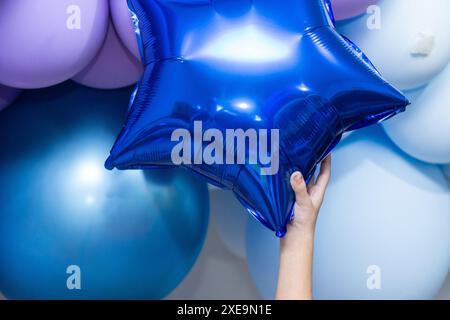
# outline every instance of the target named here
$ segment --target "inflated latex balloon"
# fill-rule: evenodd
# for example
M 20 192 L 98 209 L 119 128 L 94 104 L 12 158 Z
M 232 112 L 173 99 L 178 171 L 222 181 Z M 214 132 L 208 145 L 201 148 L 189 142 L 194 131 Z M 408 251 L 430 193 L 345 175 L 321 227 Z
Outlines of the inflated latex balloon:
M 140 59 L 140 55 L 135 28 L 126 0 L 109 0 L 111 15 L 114 26 L 117 33 L 121 41 L 136 58 Z
M 20 94 L 21 90 L 0 85 L 0 111 L 10 105 L 17 97 Z
M 296 170 L 302 171 L 305 177 L 310 177 L 318 164 L 339 141 L 343 133 L 381 121 L 403 111 L 408 102 L 402 94 L 383 80 L 358 48 L 342 37 L 335 31 L 326 0 L 292 0 L 280 2 L 274 0 L 214 1 L 132 0 L 128 3 L 139 24 L 140 41 L 146 68 L 131 105 L 124 128 L 114 146 L 106 163 L 108 169 L 124 169 L 184 166 L 204 177 L 213 184 L 233 190 L 240 201 L 254 217 L 281 237 L 286 233 L 286 225 L 291 221 L 294 195 L 289 182 L 290 175 Z
M 432 163 L 445 164 L 450 163 L 450 107 L 447 102 L 450 101 L 450 92 L 448 89 L 450 82 L 450 63 L 446 69 L 425 88 L 421 90 L 419 95 L 413 100 L 413 105 L 408 111 L 397 118 L 385 123 L 384 128 L 391 139 L 403 150 L 414 157 L 424 161 Z
M 379 9 L 374 11 L 370 14 L 344 24 L 338 30 L 354 41 L 369 57 L 386 79 L 401 89 L 407 90 L 417 88 L 426 84 L 445 68 L 450 60 L 450 20 L 447 15 L 450 10 L 450 1 L 444 0 L 384 0 L 379 2 Z
M 378 0 L 331 0 L 332 5 L 334 13 L 336 20 L 342 20 L 347 19 L 366 13 L 367 9 L 372 5 L 377 4 Z
M 104 40 L 108 24 L 108 0 L 20 0 L 1 0 L 0 5 L 0 83 L 13 87 L 24 88 L 40 88 L 54 85 L 69 79 L 84 69 L 97 54 Z
M 450 261 L 450 189 L 438 167 L 421 162 L 407 156 L 392 143 L 378 127 L 364 132 L 355 132 L 333 152 L 333 176 L 317 222 L 314 258 L 313 289 L 315 299 L 433 299 L 446 279 Z M 274 298 L 278 274 L 279 244 L 267 231 L 251 221 L 248 226 L 247 241 L 247 253 L 249 268 L 256 285 L 264 298 Z
M 120 127 L 130 90 L 100 91 L 90 89 L 71 83 L 44 90 L 25 92 L 18 102 L 0 114 L 0 146 L 2 154 L 0 163 L 0 291 L 9 299 L 158 299 L 165 296 L 178 285 L 193 265 L 203 245 L 208 223 L 208 196 L 206 184 L 181 171 L 155 171 L 144 173 L 140 171 L 110 172 L 103 168 L 104 154 L 114 140 L 115 131 Z
M 142 75 L 143 68 L 141 62 L 137 59 L 122 45 L 112 24 L 110 24 L 105 42 L 96 58 L 81 72 L 72 79 L 76 82 L 93 88 L 104 89 L 113 89 L 122 88 L 136 83 Z

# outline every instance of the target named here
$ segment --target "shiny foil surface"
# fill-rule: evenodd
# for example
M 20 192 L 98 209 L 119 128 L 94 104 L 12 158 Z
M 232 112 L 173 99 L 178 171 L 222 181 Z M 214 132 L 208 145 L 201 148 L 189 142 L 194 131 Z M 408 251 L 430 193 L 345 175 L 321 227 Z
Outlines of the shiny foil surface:
M 193 143 L 191 162 L 181 164 L 217 186 L 232 189 L 240 201 L 255 218 L 282 237 L 293 214 L 294 194 L 290 186 L 290 174 L 299 169 L 308 180 L 312 177 L 318 164 L 337 144 L 345 132 L 375 124 L 405 110 L 408 102 L 404 95 L 385 81 L 359 48 L 336 31 L 329 1 L 319 0 L 182 0 L 128 0 L 146 70 L 131 100 L 126 121 L 105 165 L 109 169 L 148 169 L 175 166 L 172 153 L 179 141 L 173 141 L 173 132 L 183 128 L 194 135 L 199 123 L 203 132 L 212 129 L 226 137 L 228 129 L 254 130 L 268 141 L 280 141 L 277 145 L 269 145 L 268 154 L 278 159 L 278 170 L 272 174 L 262 174 L 264 165 L 260 160 L 255 164 L 248 161 L 262 146 L 249 146 L 244 152 L 224 146 L 220 153 L 235 158 L 245 158 L 245 163 L 204 163 L 195 158 L 211 143 L 203 138 Z

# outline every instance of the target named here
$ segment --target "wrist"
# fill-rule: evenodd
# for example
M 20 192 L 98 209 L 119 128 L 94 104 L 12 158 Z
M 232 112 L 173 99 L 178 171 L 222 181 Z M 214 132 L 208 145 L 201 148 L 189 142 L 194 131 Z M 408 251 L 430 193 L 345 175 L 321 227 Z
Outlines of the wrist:
M 299 220 L 293 220 L 288 229 L 292 229 L 292 233 L 294 233 L 308 235 L 314 234 L 316 225 L 316 220 L 303 221 Z
M 315 228 L 310 226 L 302 226 L 295 229 L 296 230 L 288 229 L 287 233 L 284 238 L 282 238 L 280 242 L 280 246 L 282 251 L 292 251 L 292 250 L 296 251 L 306 246 L 308 247 L 313 245 L 315 233 Z

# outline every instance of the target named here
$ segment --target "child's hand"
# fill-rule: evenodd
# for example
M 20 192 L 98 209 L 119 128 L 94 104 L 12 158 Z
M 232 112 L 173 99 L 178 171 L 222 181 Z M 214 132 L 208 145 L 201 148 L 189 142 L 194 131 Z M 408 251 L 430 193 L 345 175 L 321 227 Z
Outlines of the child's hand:
M 295 216 L 290 226 L 290 234 L 297 231 L 292 229 L 301 229 L 305 232 L 314 230 L 319 211 L 322 205 L 327 186 L 329 182 L 331 174 L 331 156 L 329 156 L 321 163 L 320 172 L 316 180 L 313 177 L 307 187 L 301 172 L 295 172 L 291 177 L 291 185 L 295 193 L 296 199 L 295 208 L 294 210 Z
M 287 235 L 281 240 L 280 261 L 279 275 L 276 299 L 312 299 L 312 261 L 313 255 L 314 233 L 317 217 L 323 201 L 326 189 L 330 179 L 331 171 L 331 157 L 329 156 L 322 162 L 318 178 L 307 186 L 300 172 L 294 173 L 291 178 L 291 184 L 296 196 L 296 202 L 294 210 L 295 215 L 294 219 L 288 227 Z

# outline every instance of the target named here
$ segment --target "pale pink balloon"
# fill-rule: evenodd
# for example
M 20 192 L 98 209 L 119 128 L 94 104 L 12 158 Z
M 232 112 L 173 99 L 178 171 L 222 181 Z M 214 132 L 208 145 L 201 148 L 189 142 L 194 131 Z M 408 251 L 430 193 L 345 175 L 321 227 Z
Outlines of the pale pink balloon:
M 69 79 L 84 69 L 87 65 L 97 54 L 105 38 L 108 25 L 109 7 L 108 0 L 0 0 L 0 83 L 8 86 L 20 88 L 38 88 L 51 86 Z
M 20 89 L 12 88 L 0 85 L 0 111 L 8 106 L 13 103 L 16 98 L 17 98 L 21 91 Z
M 97 57 L 81 72 L 72 79 L 76 82 L 93 88 L 102 89 L 115 89 L 125 87 L 133 84 L 137 82 L 141 76 L 143 71 L 143 67 L 140 61 L 136 58 L 122 45 L 112 24 L 110 23 L 106 39 Z
M 131 17 L 126 0 L 109 0 L 110 4 L 111 15 L 113 23 L 119 37 L 122 42 L 135 57 L 140 59 L 140 55 L 137 42 L 137 39 Z
M 351 18 L 362 14 L 366 12 L 368 7 L 377 3 L 380 0 L 331 0 L 336 20 L 342 20 Z M 387 1 L 393 1 L 389 0 Z

